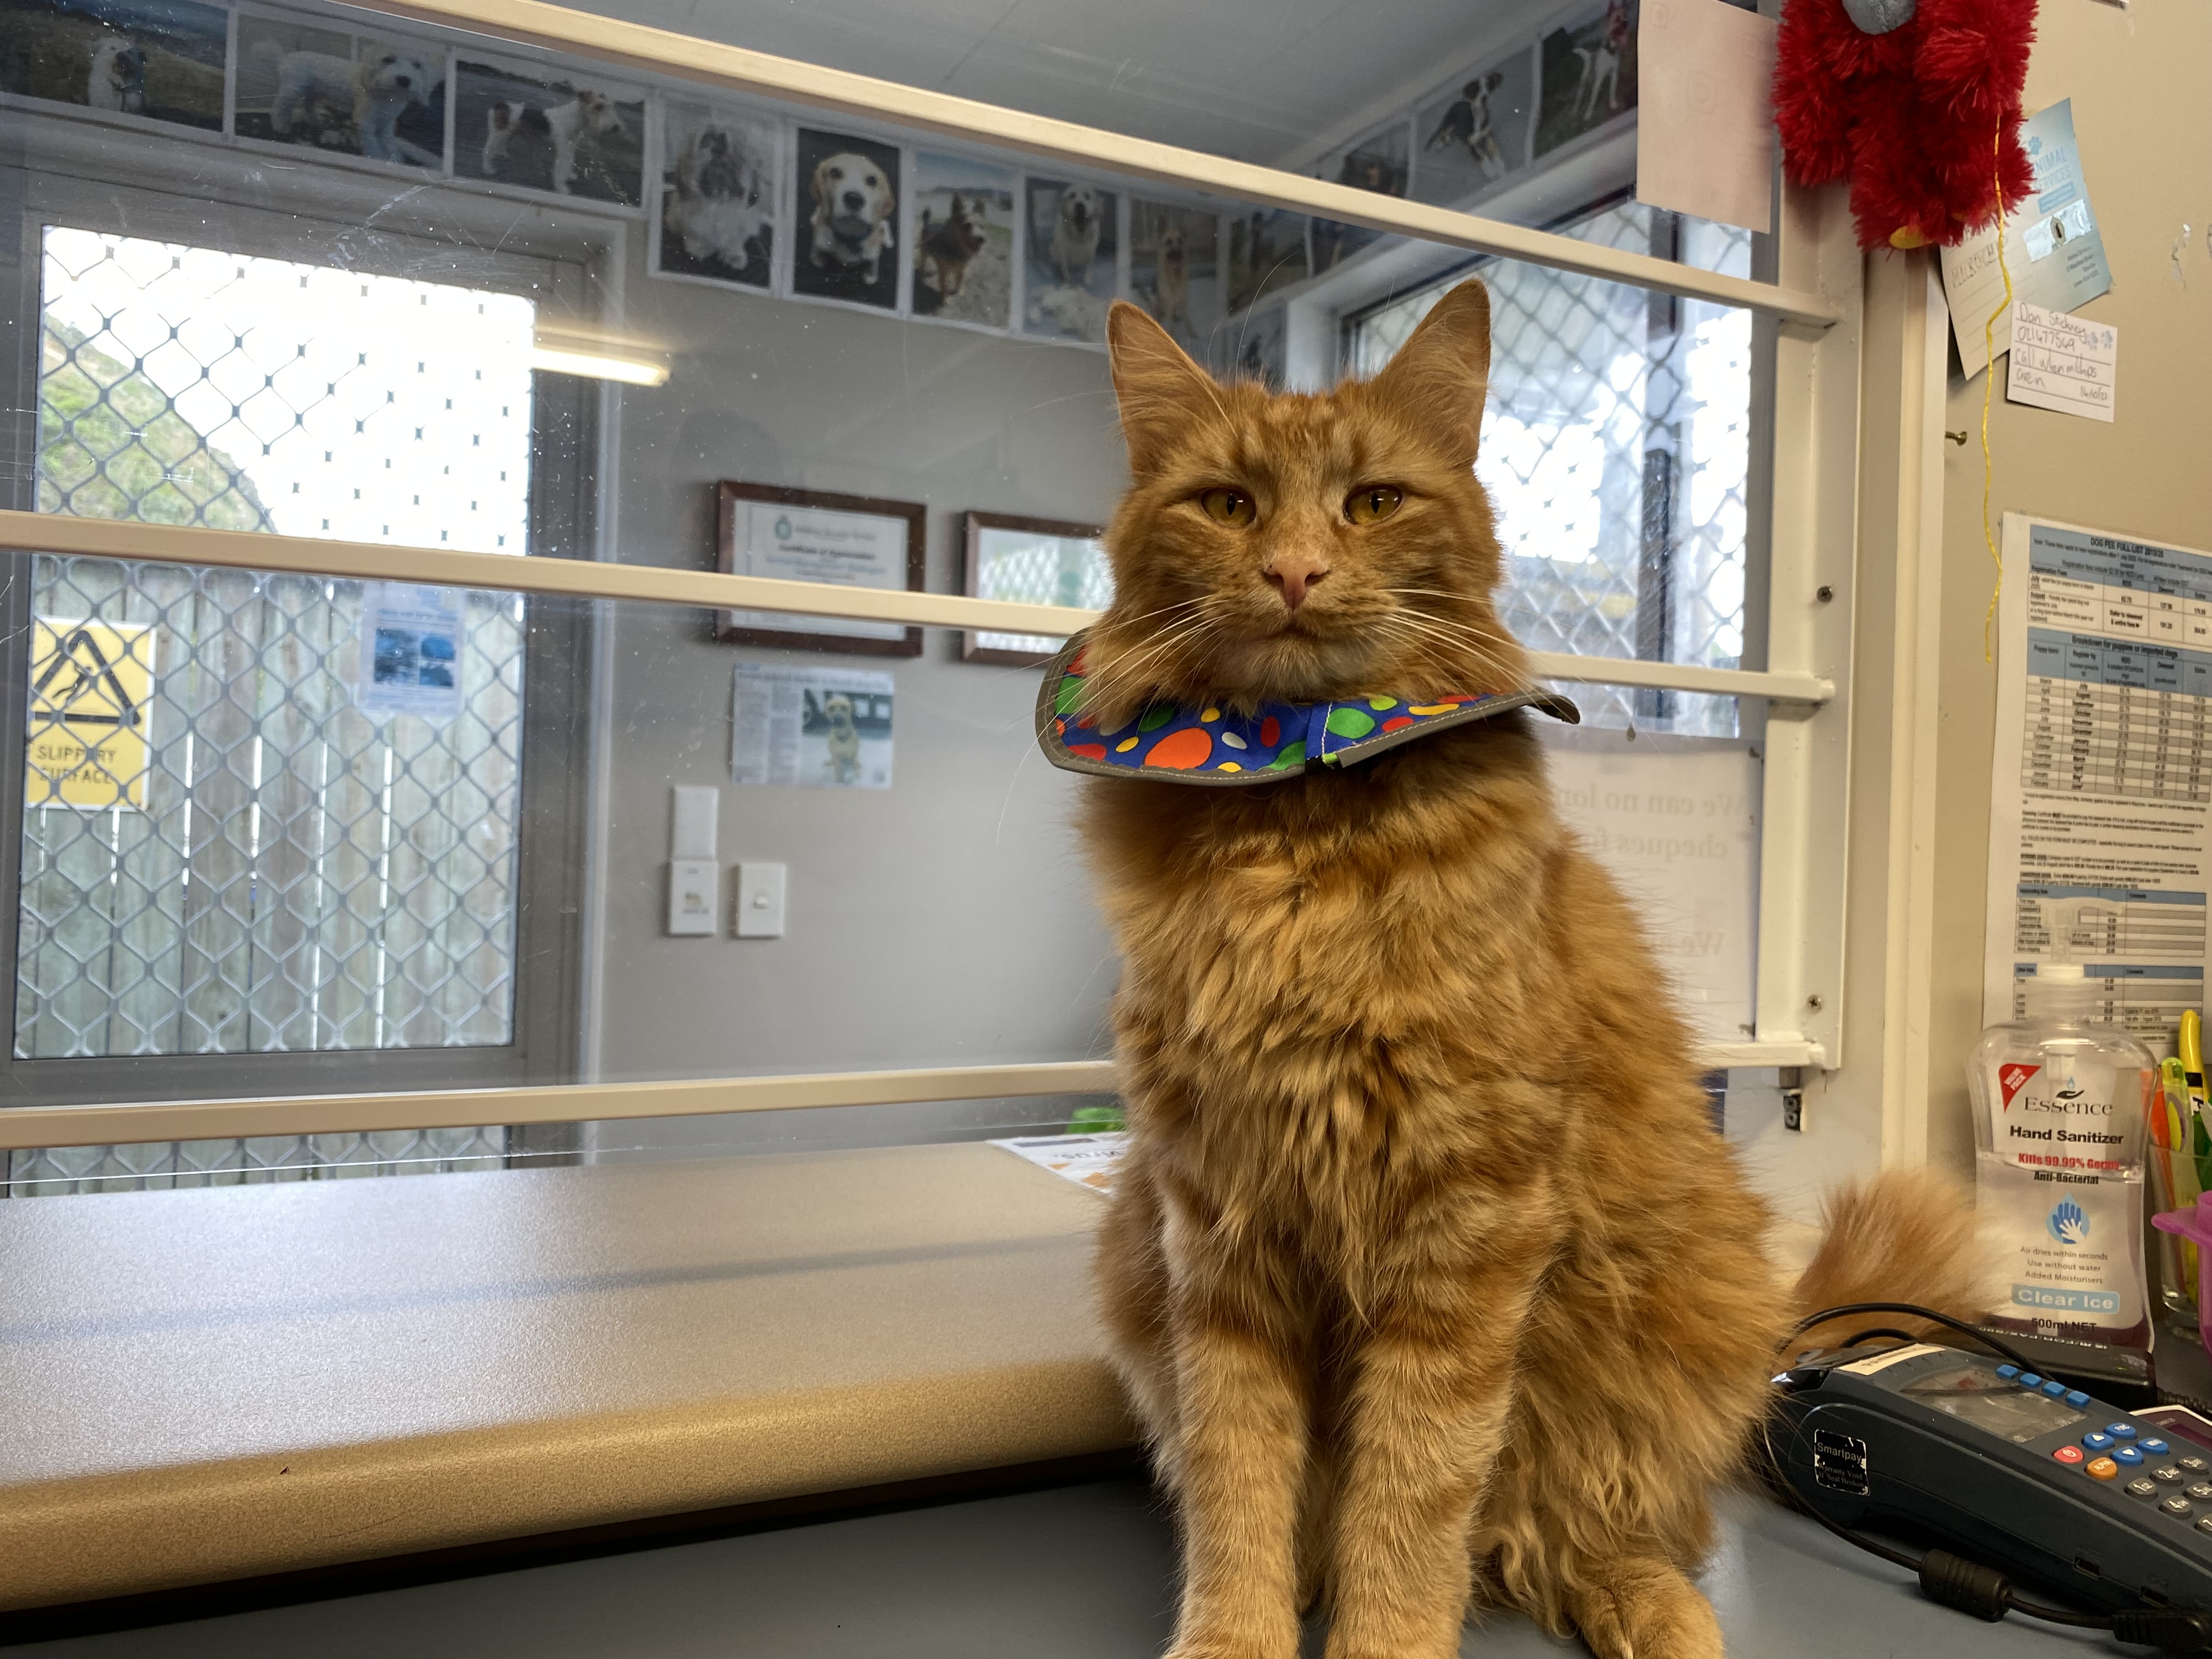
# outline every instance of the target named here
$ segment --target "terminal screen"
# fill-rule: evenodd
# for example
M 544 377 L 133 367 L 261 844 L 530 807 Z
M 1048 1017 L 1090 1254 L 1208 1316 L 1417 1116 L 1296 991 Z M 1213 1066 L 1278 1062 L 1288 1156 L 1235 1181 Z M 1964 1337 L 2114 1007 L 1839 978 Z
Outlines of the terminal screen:
M 1962 1365 L 1927 1376 L 1905 1386 L 1902 1394 L 2014 1443 L 2026 1443 L 2082 1421 L 2084 1415 L 2057 1400 L 2003 1381 L 1987 1370 L 1974 1365 Z

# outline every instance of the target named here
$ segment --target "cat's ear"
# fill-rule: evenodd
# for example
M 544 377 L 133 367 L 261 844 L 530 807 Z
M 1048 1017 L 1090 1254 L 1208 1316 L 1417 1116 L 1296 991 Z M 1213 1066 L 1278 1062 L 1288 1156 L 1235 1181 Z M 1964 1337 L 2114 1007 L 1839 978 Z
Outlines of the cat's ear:
M 1477 454 L 1490 360 L 1490 301 L 1483 283 L 1471 280 L 1453 289 L 1438 301 L 1372 383 L 1375 394 L 1401 408 L 1447 450 L 1451 459 L 1472 465 Z
M 1148 474 L 1164 458 L 1195 406 L 1218 406 L 1220 393 L 1215 384 L 1153 318 L 1131 302 L 1116 301 L 1109 312 L 1107 331 L 1112 378 L 1133 474 Z

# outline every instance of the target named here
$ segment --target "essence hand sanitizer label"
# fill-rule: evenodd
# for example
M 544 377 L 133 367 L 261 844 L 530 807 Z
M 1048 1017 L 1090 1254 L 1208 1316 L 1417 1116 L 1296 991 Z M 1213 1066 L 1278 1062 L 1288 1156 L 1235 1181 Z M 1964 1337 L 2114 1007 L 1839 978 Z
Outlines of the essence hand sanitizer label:
M 2154 1073 L 2148 1051 L 2117 1028 L 2065 1018 L 2034 1017 L 1986 1032 L 1970 1071 L 1977 1107 L 1978 1207 L 2004 1283 L 2004 1300 L 1990 1311 L 2008 1321 L 2118 1334 L 2133 1330 L 2145 1320 L 2142 1248 L 2145 1090 Z

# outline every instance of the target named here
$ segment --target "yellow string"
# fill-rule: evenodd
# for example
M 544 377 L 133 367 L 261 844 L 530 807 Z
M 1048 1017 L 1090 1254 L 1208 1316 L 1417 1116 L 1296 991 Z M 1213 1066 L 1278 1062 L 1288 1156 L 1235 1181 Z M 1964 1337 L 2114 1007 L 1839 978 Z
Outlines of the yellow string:
M 1996 568 L 1996 577 L 1984 621 L 1984 662 L 1993 662 L 1993 631 L 2002 588 L 2003 566 L 2001 551 L 1991 531 L 1990 509 L 1992 475 L 1992 459 L 1989 436 L 1989 418 L 1995 374 L 1993 333 L 1995 321 L 2010 312 L 2014 304 L 2014 290 L 2005 258 L 2005 210 L 2002 200 L 2001 153 L 2002 130 L 2001 125 L 1993 141 L 1993 181 L 1997 218 L 1997 256 L 2005 290 L 2002 306 L 1991 313 L 1984 324 L 1985 374 L 1984 396 L 1981 420 L 1981 445 L 1984 471 L 1981 512 L 1984 541 Z

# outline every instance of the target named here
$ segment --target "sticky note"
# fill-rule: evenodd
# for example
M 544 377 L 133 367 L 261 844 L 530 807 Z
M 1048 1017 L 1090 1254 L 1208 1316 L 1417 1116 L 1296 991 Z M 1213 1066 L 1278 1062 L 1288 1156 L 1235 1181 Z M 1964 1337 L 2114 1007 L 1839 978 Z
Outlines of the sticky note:
M 2007 396 L 2013 402 L 2109 422 L 2114 420 L 2117 349 L 2117 328 L 2021 301 L 2014 307 L 2011 353 Z

